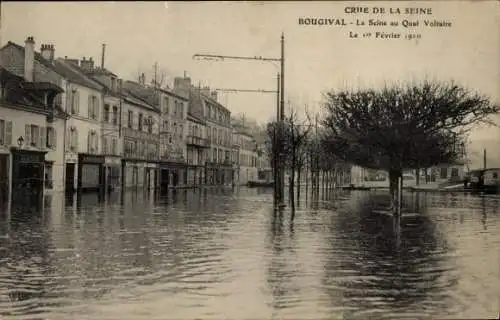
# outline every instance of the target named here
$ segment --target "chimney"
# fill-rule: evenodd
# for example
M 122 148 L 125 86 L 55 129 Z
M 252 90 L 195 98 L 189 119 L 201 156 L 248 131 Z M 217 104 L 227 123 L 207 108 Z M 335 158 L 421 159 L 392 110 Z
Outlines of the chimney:
M 102 44 L 102 50 L 101 65 L 101 69 L 104 69 L 105 53 L 105 49 L 106 45 L 104 44 Z
M 211 94 L 211 98 L 216 101 L 217 101 L 217 96 L 218 98 L 217 91 L 212 91 Z
M 140 77 L 139 75 L 139 83 L 143 86 L 145 86 L 145 80 L 146 82 L 145 78 L 145 74 L 144 73 L 141 73 Z
M 175 77 L 174 80 L 174 86 L 173 91 L 185 97 L 189 97 L 189 94 L 191 86 L 191 79 L 184 74 L 186 76 L 182 77 Z
M 25 41 L 24 65 L 24 77 L 27 82 L 33 82 L 34 74 L 34 62 L 35 52 L 34 48 L 35 42 L 33 37 L 29 36 Z
M 205 87 L 201 88 L 201 93 L 205 95 L 210 97 L 211 95 L 210 88 L 207 86 L 203 86 Z
M 42 44 L 40 50 L 41 54 L 45 60 L 47 60 L 52 63 L 54 59 L 54 55 L 55 51 L 54 45 L 50 44 Z
M 120 92 L 122 91 L 123 85 L 123 79 L 117 79 L 117 91 Z
M 94 62 L 92 57 L 89 58 L 89 60 L 85 60 L 87 59 L 84 57 L 83 58 L 80 62 L 80 67 L 84 70 L 89 71 L 93 69 L 94 67 Z

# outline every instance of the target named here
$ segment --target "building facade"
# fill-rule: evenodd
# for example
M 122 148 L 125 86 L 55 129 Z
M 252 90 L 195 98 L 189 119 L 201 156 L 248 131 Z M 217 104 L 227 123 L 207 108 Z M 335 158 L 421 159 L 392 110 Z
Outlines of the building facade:
M 154 189 L 159 183 L 157 175 L 158 167 L 158 157 L 160 145 L 159 132 L 159 128 L 160 110 L 149 104 L 133 94 L 125 88 L 122 92 L 122 122 L 123 142 L 122 175 L 124 188 L 141 188 Z
M 52 83 L 44 82 L 33 82 L 32 64 L 27 60 L 24 77 L 17 76 L 2 67 L 0 69 L 1 86 L 0 91 L 0 209 L 6 209 L 9 203 L 27 205 L 40 202 L 44 194 L 62 188 L 64 155 L 64 140 L 57 136 L 64 131 L 67 116 L 57 102 L 57 97 L 63 92 L 62 88 Z
M 179 78 L 174 78 L 174 90 L 185 96 L 189 96 L 190 102 L 189 108 L 190 114 L 203 118 L 205 122 L 206 128 L 207 149 L 205 153 L 205 179 L 204 183 L 208 185 L 232 185 L 234 173 L 233 164 L 231 160 L 232 148 L 232 129 L 230 119 L 231 115 L 230 111 L 217 101 L 217 92 L 211 92 L 209 87 L 199 88 L 194 87 L 191 83 L 191 79 L 187 77 Z
M 255 140 L 244 128 L 236 127 L 234 132 L 236 143 L 239 147 L 238 158 L 238 178 L 237 183 L 240 185 L 246 185 L 250 181 L 255 181 L 259 179 L 258 172 L 258 160 L 257 145 Z
M 209 146 L 206 137 L 206 122 L 201 118 L 199 118 L 189 113 L 187 118 L 188 126 L 188 132 L 186 141 L 187 155 L 186 160 L 188 168 L 187 182 L 189 185 L 198 186 L 204 184 L 205 178 L 205 168 L 206 152 Z
M 102 187 L 108 190 L 115 190 L 122 187 L 122 165 L 121 161 L 123 153 L 122 110 L 122 105 L 121 86 L 123 82 L 117 75 L 103 67 L 96 67 L 92 58 L 87 59 L 83 58 L 78 66 L 73 63 L 71 65 L 100 85 L 101 108 L 99 108 L 100 114 L 100 135 L 99 140 L 100 144 L 99 157 L 94 157 L 100 164 L 102 175 Z
M 188 99 L 156 84 L 154 82 L 150 85 L 146 84 L 144 73 L 139 78 L 139 82 L 126 81 L 125 86 L 128 90 L 153 106 L 159 111 L 158 126 L 159 141 L 158 168 L 159 186 L 163 189 L 185 187 L 191 186 L 187 181 L 188 169 L 186 161 L 187 155 L 187 148 L 186 143 L 188 126 L 187 125 L 187 111 Z

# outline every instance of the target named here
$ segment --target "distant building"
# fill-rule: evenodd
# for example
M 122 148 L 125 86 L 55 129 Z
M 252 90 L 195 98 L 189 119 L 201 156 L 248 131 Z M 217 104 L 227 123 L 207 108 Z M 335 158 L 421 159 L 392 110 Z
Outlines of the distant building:
M 188 182 L 187 147 L 186 145 L 188 132 L 187 119 L 188 99 L 158 85 L 153 82 L 151 85 L 146 84 L 144 74 L 142 74 L 138 82 L 126 81 L 125 86 L 130 92 L 145 101 L 159 110 L 158 125 L 159 140 L 158 163 L 158 180 L 159 186 L 165 189 L 171 187 L 187 187 L 191 185 Z
M 244 127 L 235 127 L 234 133 L 235 137 L 236 143 L 239 147 L 238 172 L 238 184 L 242 185 L 246 185 L 250 181 L 255 181 L 259 179 L 258 172 L 258 160 L 257 145 L 255 140 L 253 136 L 247 132 Z
M 232 129 L 230 119 L 231 114 L 229 110 L 217 101 L 217 92 L 211 92 L 209 87 L 199 88 L 192 86 L 190 77 L 174 78 L 174 91 L 190 99 L 189 111 L 192 115 L 199 118 L 203 118 L 206 124 L 206 138 L 208 141 L 207 150 L 204 151 L 205 161 L 205 184 L 212 185 L 232 185 L 234 172 L 233 164 L 231 160 L 232 144 Z

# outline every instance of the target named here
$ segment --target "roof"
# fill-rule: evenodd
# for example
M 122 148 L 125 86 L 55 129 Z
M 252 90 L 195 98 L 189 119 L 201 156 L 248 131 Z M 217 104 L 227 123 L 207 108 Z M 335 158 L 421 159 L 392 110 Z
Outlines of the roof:
M 59 58 L 54 61 L 54 65 L 56 72 L 64 77 L 71 82 L 96 90 L 102 90 L 103 86 L 99 83 L 92 79 L 86 76 L 82 69 L 77 66 L 67 62 L 60 58 Z
M 122 96 L 126 102 L 130 103 L 143 108 L 148 109 L 152 111 L 159 112 L 158 108 L 157 108 L 150 104 L 146 101 L 142 100 L 141 98 L 137 96 L 133 93 L 126 89 L 122 89 Z
M 52 63 L 43 57 L 40 53 L 35 51 L 35 60 L 41 64 L 45 67 L 53 71 L 71 82 L 93 89 L 98 90 L 103 89 L 97 84 L 91 80 L 82 73 L 78 72 L 62 59 L 55 59 Z M 10 45 L 13 46 L 19 50 L 24 54 L 25 50 L 25 47 L 10 41 L 3 47 L 6 47 Z
M 188 111 L 187 120 L 192 120 L 190 121 L 196 122 L 200 124 L 205 125 L 206 123 L 206 121 L 201 117 L 196 116 L 192 114 L 191 115 Z
M 35 93 L 38 91 L 52 91 L 56 93 L 61 93 L 65 91 L 55 84 L 42 82 L 43 83 L 36 83 L 27 82 L 21 77 L 13 74 L 3 67 L 0 66 L 0 80 L 4 88 L 6 88 L 6 93 L 2 99 L 11 104 L 31 108 L 35 111 L 46 114 L 48 113 L 48 109 L 42 98 Z M 66 117 L 67 115 L 62 109 L 61 107 L 56 105 L 56 116 L 62 117 Z

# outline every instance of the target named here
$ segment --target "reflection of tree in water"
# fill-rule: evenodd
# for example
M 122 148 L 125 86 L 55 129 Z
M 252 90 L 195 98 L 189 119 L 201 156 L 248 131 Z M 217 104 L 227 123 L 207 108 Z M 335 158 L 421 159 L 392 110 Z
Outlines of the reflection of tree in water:
M 48 251 L 49 247 L 47 229 L 44 222 L 44 217 L 41 209 L 43 205 L 16 207 L 10 218 L 10 240 L 5 245 L 1 259 L 0 270 L 0 296 L 4 290 L 11 303 L 4 306 L 0 301 L 0 316 L 42 315 L 44 308 L 60 305 L 49 298 L 55 298 L 51 287 L 56 285 L 51 280 L 53 271 L 51 259 Z
M 332 215 L 331 224 L 330 248 L 325 254 L 327 258 L 323 283 L 332 303 L 352 310 L 353 315 L 368 317 L 387 315 L 391 313 L 400 313 L 425 314 L 429 312 L 441 313 L 445 311 L 443 288 L 453 287 L 457 281 L 445 266 L 445 259 L 441 250 L 446 249 L 443 239 L 438 238 L 434 224 L 422 209 L 418 213 L 414 202 L 406 200 L 408 206 L 405 211 L 414 213 L 402 217 L 399 231 L 392 216 L 374 212 L 374 207 L 379 207 L 380 197 L 374 194 L 371 200 L 359 201 L 357 207 L 344 214 Z M 442 276 L 446 273 L 447 278 Z
M 269 230 L 269 244 L 270 256 L 268 257 L 269 263 L 267 269 L 267 275 L 266 280 L 273 297 L 272 307 L 277 311 L 297 305 L 300 301 L 295 298 L 300 296 L 299 292 L 301 288 L 295 282 L 295 278 L 299 277 L 298 270 L 298 266 L 293 264 L 297 262 L 294 250 L 294 228 L 293 224 L 289 225 L 287 229 L 285 225 L 283 213 L 276 213 L 271 220 L 271 226 Z

